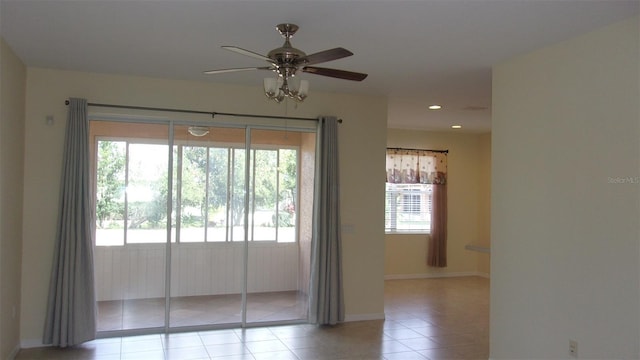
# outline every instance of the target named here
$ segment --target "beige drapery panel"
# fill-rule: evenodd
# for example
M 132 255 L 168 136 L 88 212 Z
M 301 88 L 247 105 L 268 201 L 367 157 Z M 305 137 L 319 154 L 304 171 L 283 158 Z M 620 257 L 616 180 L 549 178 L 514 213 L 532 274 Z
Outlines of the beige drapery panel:
M 446 188 L 447 180 L 447 151 L 441 151 L 410 149 L 387 149 L 386 164 L 386 179 L 387 183 L 429 184 L 433 185 L 432 192 L 431 227 L 430 235 L 428 238 L 427 265 L 434 267 L 447 267 L 447 192 Z

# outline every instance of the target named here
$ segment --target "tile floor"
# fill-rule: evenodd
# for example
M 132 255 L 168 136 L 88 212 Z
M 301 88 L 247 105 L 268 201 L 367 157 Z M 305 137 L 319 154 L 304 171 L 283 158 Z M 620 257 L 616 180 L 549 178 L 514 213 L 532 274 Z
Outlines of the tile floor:
M 170 322 L 172 327 L 227 324 L 241 322 L 241 294 L 227 295 L 178 297 L 171 299 Z M 164 319 L 165 305 L 164 298 L 109 301 L 98 301 L 98 331 L 113 331 L 164 326 Z M 306 318 L 307 298 L 296 291 L 281 291 L 283 292 L 253 293 L 247 295 L 247 322 L 254 322 L 298 320 Z
M 260 328 L 239 329 L 101 339 L 68 349 L 47 348 L 27 349 L 21 350 L 16 359 L 92 359 L 96 360 L 129 359 L 178 359 L 182 360 L 199 359 L 249 359 L 253 360 L 272 359 L 284 360 L 291 359 L 313 360 L 318 359 L 487 359 L 489 355 L 489 280 L 477 277 L 401 280 L 385 281 L 385 308 L 386 320 L 351 322 L 332 327 L 318 327 L 310 325 L 294 325 Z

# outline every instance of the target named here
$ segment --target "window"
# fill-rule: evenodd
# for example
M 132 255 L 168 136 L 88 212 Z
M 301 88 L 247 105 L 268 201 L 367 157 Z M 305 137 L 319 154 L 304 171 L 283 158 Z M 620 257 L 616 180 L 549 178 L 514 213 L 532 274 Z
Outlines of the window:
M 419 214 L 421 211 L 422 198 L 421 189 L 411 189 L 406 192 L 402 193 L 402 205 L 404 213 L 408 213 L 413 215 L 415 214 Z
M 123 138 L 111 139 L 104 138 L 97 141 L 96 188 L 96 246 L 108 246 L 141 243 L 165 243 L 167 234 L 168 145 L 141 140 Z M 244 147 L 229 145 L 190 144 L 186 145 L 178 144 L 173 147 L 173 192 L 172 241 L 183 243 L 222 242 L 244 241 L 245 201 L 244 197 L 246 152 Z M 296 242 L 297 225 L 298 149 L 266 145 L 262 148 L 252 148 L 250 152 L 249 241 Z
M 429 232 L 431 219 L 431 206 L 432 184 L 404 184 L 386 183 L 385 229 L 386 232 Z
M 421 233 L 432 233 L 432 218 L 442 219 L 442 213 L 446 211 L 446 194 L 447 150 L 431 150 L 388 148 L 386 156 L 386 181 L 385 232 L 390 233 L 414 232 Z M 433 225 L 441 224 L 441 221 L 436 220 Z

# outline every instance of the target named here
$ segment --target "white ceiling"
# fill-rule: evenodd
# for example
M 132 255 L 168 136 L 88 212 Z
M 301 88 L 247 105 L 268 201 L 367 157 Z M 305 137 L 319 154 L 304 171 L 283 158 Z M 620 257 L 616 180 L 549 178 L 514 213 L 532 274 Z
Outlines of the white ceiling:
M 203 76 L 201 71 L 222 68 L 265 65 L 258 60 L 221 49 L 221 45 L 234 45 L 263 54 L 282 45 L 282 39 L 273 26 L 287 21 L 299 25 L 300 29 L 292 40 L 293 45 L 308 54 L 335 47 L 345 47 L 356 55 L 319 65 L 323 66 L 368 73 L 369 77 L 361 83 L 305 74 L 311 85 L 310 97 L 316 91 L 342 92 L 384 95 L 389 99 L 389 127 L 437 130 L 449 130 L 452 124 L 463 124 L 464 131 L 481 132 L 490 131 L 491 83 L 491 66 L 514 56 L 573 37 L 638 13 L 639 0 L 504 0 L 346 1 L 313 0 L 285 1 L 263 0 L 216 1 L 166 0 L 162 1 L 117 1 L 1 0 L 0 25 L 2 36 L 27 66 L 83 71 L 241 84 L 259 86 L 267 72 L 257 71 Z M 443 110 L 430 112 L 426 107 L 433 103 L 442 104 Z

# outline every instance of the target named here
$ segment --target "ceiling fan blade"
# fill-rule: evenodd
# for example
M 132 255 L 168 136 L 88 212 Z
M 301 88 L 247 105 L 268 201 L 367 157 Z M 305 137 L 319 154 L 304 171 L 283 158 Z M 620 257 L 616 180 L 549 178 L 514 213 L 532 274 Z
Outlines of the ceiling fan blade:
M 216 74 L 234 72 L 246 71 L 255 70 L 272 70 L 275 68 L 271 67 L 245 67 L 243 68 L 237 68 L 221 69 L 206 71 L 205 70 L 204 74 Z
M 348 80 L 357 81 L 361 81 L 365 79 L 368 75 L 368 74 L 354 72 L 335 69 L 307 66 L 302 69 L 303 72 L 319 75 L 331 77 Z
M 319 52 L 302 57 L 297 59 L 296 63 L 302 65 L 310 65 L 339 59 L 353 55 L 353 53 L 346 49 L 340 47 L 331 49 Z
M 265 56 L 245 49 L 234 46 L 221 46 L 223 49 L 235 52 L 243 55 L 248 56 L 266 61 L 272 63 L 275 61 Z

